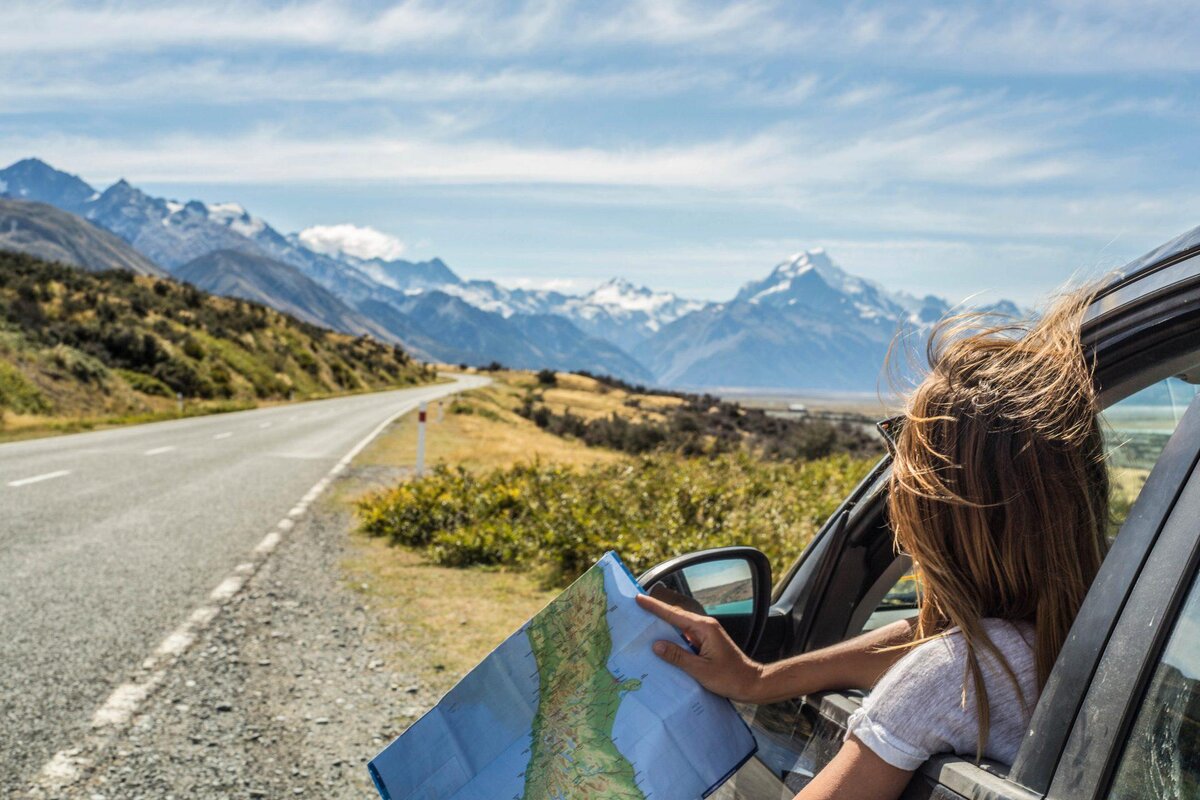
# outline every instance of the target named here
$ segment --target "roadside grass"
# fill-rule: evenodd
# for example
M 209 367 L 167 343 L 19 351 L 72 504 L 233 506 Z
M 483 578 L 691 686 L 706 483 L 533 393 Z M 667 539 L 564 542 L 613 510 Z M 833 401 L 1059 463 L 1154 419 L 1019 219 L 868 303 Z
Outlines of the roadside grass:
M 344 567 L 353 587 L 427 657 L 421 679 L 440 693 L 450 688 L 470 669 L 557 594 L 557 590 L 546 590 L 533 574 L 497 566 L 445 567 L 433 563 L 423 552 L 355 531 Z M 536 382 L 530 374 L 508 372 L 496 374 L 493 384 L 443 401 L 440 413 L 436 403 L 428 407 L 426 465 L 460 465 L 478 472 L 535 460 L 581 467 L 629 460 L 627 456 L 549 434 L 515 413 L 524 392 L 524 384 Z M 361 478 L 342 482 L 331 502 L 351 505 L 367 493 L 394 484 L 394 477 L 410 473 L 414 467 L 417 430 L 416 413 L 410 413 L 394 424 L 361 453 L 355 463 Z M 385 485 L 370 477 L 373 472 L 383 473 Z
M 315 392 L 297 398 L 293 401 L 278 399 L 246 400 L 186 400 L 181 414 L 177 400 L 144 395 L 139 398 L 145 409 L 123 413 L 87 415 L 54 415 L 19 413 L 0 409 L 0 443 L 99 430 L 111 428 L 278 406 L 311 401 L 411 388 L 410 384 L 341 392 Z M 433 385 L 450 382 L 449 377 L 440 377 L 424 385 Z
M 169 401 L 169 406 L 161 409 L 124 414 L 91 416 L 67 416 L 49 417 L 41 415 L 5 413 L 0 432 L 0 443 L 68 434 L 184 418 L 232 412 L 280 404 L 227 401 L 188 401 L 181 415 L 175 401 Z
M 394 630 L 397 626 L 408 643 L 426 656 L 419 679 L 439 695 L 453 686 L 459 679 L 525 621 L 546 605 L 558 592 L 542 590 L 526 574 L 498 569 L 440 567 L 429 562 L 422 554 L 407 548 L 390 546 L 387 542 L 357 534 L 353 536 L 353 551 L 345 563 L 346 572 L 360 581 L 352 584 L 376 613 L 383 615 Z
M 475 470 L 510 467 L 514 464 L 535 461 L 573 466 L 584 466 L 622 461 L 626 456 L 612 451 L 588 447 L 580 442 L 565 439 L 542 430 L 515 412 L 524 393 L 522 373 L 500 373 L 491 385 L 463 393 L 456 398 L 429 405 L 426 442 L 426 467 L 444 464 Z M 415 414 L 408 414 L 382 435 L 359 456 L 360 465 L 414 469 L 418 425 Z

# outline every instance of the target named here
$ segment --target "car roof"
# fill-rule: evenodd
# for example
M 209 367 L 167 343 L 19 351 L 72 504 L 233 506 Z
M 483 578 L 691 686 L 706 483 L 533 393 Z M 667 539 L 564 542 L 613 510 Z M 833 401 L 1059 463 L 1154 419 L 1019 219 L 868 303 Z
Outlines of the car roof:
M 1116 270 L 1109 281 L 1099 290 L 1086 318 L 1087 322 L 1118 312 L 1151 296 L 1161 296 L 1200 281 L 1200 259 L 1193 257 L 1200 253 L 1200 226 L 1197 226 Z
M 1152 271 L 1165 262 L 1173 260 L 1180 255 L 1200 248 L 1200 226 L 1197 226 L 1125 265 L 1119 270 L 1112 283 L 1105 287 L 1104 294 L 1119 285 L 1141 277 L 1143 273 Z

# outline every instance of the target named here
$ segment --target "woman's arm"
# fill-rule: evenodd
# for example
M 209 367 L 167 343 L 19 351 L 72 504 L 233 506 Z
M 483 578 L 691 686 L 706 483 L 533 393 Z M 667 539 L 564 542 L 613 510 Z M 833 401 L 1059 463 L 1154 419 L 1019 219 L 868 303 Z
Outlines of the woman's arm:
M 649 596 L 641 595 L 636 599 L 642 607 L 677 627 L 698 651 L 694 653 L 674 643 L 662 641 L 655 643 L 656 654 L 689 674 L 710 691 L 737 701 L 756 703 L 768 703 L 821 691 L 853 688 L 868 689 L 904 654 L 904 650 L 879 650 L 911 641 L 914 622 L 902 620 L 836 645 L 766 665 L 753 661 L 741 651 L 715 619 L 680 609 Z
M 835 756 L 796 797 L 795 800 L 897 800 L 909 782 L 913 773 L 888 764 L 852 735 L 843 745 Z

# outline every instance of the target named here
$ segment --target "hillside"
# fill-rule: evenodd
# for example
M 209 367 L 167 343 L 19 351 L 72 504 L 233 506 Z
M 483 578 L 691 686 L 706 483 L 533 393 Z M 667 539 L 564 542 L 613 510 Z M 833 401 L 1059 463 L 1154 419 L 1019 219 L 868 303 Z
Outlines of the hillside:
M 431 380 L 433 370 L 412 361 L 403 349 L 365 337 L 353 337 L 313 326 L 261 305 L 238 299 L 218 297 L 174 281 L 117 271 L 91 273 L 13 253 L 0 253 L 0 414 L 7 414 L 9 423 L 34 424 L 39 419 L 150 414 L 174 409 L 176 392 L 190 402 L 249 403 L 409 385 Z
M 305 322 L 349 333 L 373 335 L 377 338 L 395 341 L 396 337 L 368 320 L 292 266 L 264 256 L 233 250 L 218 250 L 206 254 L 173 269 L 172 276 L 213 294 L 244 299 L 270 306 Z
M 43 260 L 67 263 L 92 271 L 108 269 L 121 269 L 144 275 L 166 275 L 164 271 L 121 239 L 75 215 L 43 203 L 0 198 L 0 250 L 22 252 Z

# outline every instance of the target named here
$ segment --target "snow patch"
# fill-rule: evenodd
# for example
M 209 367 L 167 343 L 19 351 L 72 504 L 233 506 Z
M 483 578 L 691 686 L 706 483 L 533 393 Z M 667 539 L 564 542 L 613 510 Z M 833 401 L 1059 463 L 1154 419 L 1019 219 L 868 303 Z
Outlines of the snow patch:
M 333 225 L 313 226 L 302 230 L 298 235 L 300 242 L 309 249 L 322 254 L 332 256 L 347 255 L 362 259 L 381 259 L 387 261 L 399 259 L 406 250 L 406 245 L 400 239 L 368 226 L 358 226 L 351 224 L 337 224 Z
M 210 215 L 219 218 L 231 218 L 246 215 L 247 213 L 244 207 L 237 203 L 230 202 L 228 203 L 220 203 L 206 204 Z
M 266 223 L 262 220 L 249 214 L 244 207 L 237 203 L 220 203 L 206 204 L 205 208 L 210 219 L 226 226 L 235 232 L 248 238 L 254 238 L 266 228 Z

